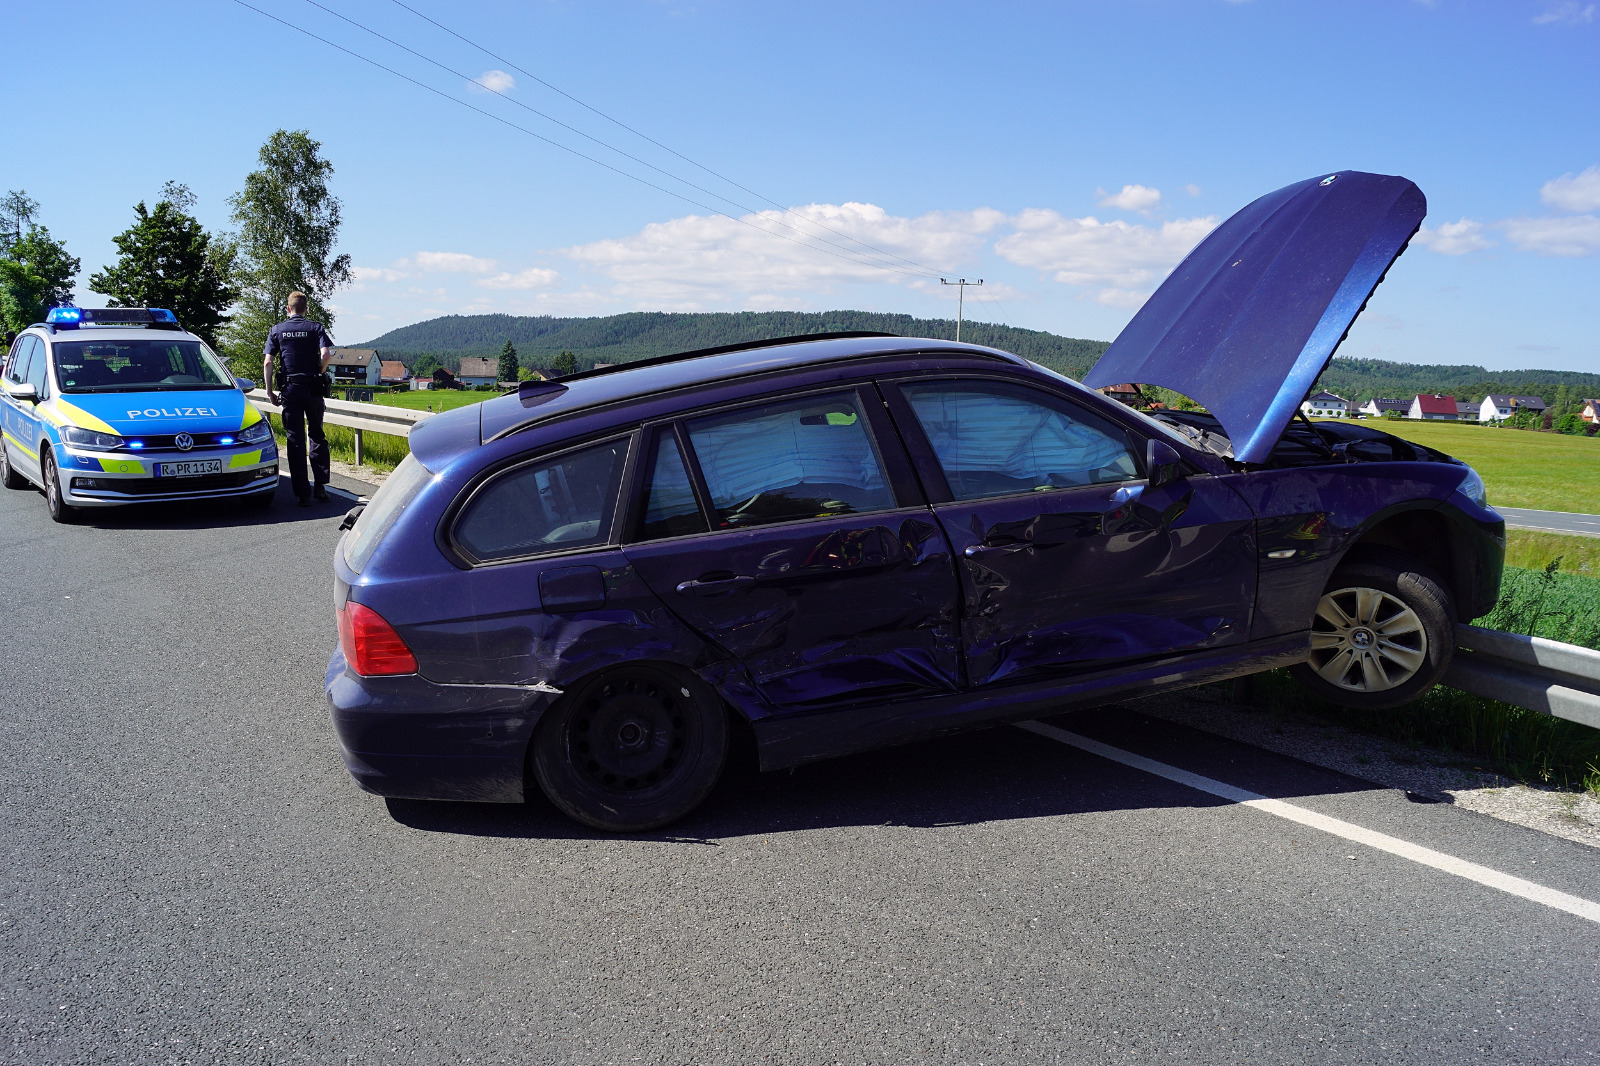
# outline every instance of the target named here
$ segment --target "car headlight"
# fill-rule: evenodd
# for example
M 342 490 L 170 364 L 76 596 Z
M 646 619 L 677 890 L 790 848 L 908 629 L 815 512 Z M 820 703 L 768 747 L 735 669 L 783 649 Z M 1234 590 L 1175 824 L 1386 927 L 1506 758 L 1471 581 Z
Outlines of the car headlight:
M 1480 475 L 1472 467 L 1467 467 L 1466 476 L 1458 486 L 1456 490 L 1481 507 L 1488 507 L 1486 488 Z
M 124 446 L 124 439 L 118 435 L 103 433 L 79 427 L 68 426 L 61 428 L 60 433 L 64 443 L 77 447 L 92 450 L 114 450 Z
M 272 437 L 272 431 L 269 423 L 264 419 L 240 431 L 236 436 L 236 441 L 241 444 L 253 444 L 265 442 Z

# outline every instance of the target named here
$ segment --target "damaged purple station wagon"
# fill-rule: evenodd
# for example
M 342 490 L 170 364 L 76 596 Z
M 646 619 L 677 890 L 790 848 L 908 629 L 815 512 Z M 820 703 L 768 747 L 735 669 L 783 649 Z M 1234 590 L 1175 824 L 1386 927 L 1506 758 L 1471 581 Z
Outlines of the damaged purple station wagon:
M 705 797 L 722 770 L 731 726 L 748 722 L 764 769 L 1286 666 L 1319 695 L 1357 707 L 1388 708 L 1434 685 L 1452 658 L 1454 624 L 1488 611 L 1501 581 L 1505 528 L 1474 471 L 1452 458 L 1359 424 L 1311 423 L 1296 413 L 1346 331 L 1426 214 L 1423 194 L 1404 178 L 1343 171 L 1295 184 L 1253 202 L 1204 239 L 1137 314 L 1081 385 L 1002 351 L 942 341 L 859 334 L 810 336 L 669 356 L 575 375 L 428 419 L 410 437 L 412 452 L 355 520 L 334 557 L 340 641 L 325 682 L 346 764 L 361 786 L 383 796 L 509 802 L 538 787 L 567 815 L 602 830 L 644 830 L 683 816 Z M 1209 413 L 1140 413 L 1091 390 L 1118 381 L 1157 384 L 1193 398 Z

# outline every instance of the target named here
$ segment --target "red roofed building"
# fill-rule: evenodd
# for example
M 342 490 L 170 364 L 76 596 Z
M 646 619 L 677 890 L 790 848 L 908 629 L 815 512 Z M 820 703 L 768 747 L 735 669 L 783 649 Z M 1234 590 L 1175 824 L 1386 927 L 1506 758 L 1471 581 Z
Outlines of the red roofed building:
M 408 380 L 409 374 L 403 362 L 395 360 L 380 360 L 380 383 L 387 384 L 400 384 Z
M 1459 416 L 1456 397 L 1438 394 L 1416 395 L 1406 416 L 1413 419 L 1457 421 Z

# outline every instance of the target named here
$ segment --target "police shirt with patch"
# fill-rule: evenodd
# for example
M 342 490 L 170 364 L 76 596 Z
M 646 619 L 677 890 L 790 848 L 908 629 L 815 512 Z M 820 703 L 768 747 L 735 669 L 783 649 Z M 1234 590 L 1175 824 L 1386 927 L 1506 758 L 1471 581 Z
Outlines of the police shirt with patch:
M 268 356 L 280 356 L 286 374 L 321 375 L 321 349 L 334 347 L 332 339 L 321 324 L 298 314 L 274 325 L 268 333 L 264 354 Z

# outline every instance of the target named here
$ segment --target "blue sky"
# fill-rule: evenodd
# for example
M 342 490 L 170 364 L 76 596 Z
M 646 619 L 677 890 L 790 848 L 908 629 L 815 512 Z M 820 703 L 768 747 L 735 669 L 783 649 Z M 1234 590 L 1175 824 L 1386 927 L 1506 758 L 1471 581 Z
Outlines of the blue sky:
M 22 188 L 42 203 L 41 219 L 92 272 L 113 258 L 112 238 L 169 178 L 192 186 L 203 223 L 220 228 L 262 141 L 276 128 L 306 128 L 323 143 L 346 214 L 342 240 L 361 276 L 333 299 L 336 337 L 350 344 L 413 321 L 447 313 L 606 314 L 624 310 L 867 309 L 950 316 L 955 300 L 936 275 L 983 277 L 970 317 L 1108 340 L 1208 227 L 1260 194 L 1319 172 L 1348 168 L 1407 175 L 1429 196 L 1428 226 L 1380 288 L 1340 354 L 1420 362 L 1600 370 L 1600 15 L 1588 0 L 1343 0 L 1336 4 L 1279 0 L 1031 4 L 566 2 L 406 3 L 501 57 L 493 59 L 388 0 L 319 0 L 324 6 L 504 93 L 488 92 L 368 34 L 305 0 L 250 0 L 261 8 L 474 106 L 680 193 L 700 207 L 579 158 L 323 45 L 230 0 L 22 4 L 7 17 L 14 46 L 4 69 L 5 188 Z M 530 73 L 761 196 L 738 189 L 541 86 Z M 644 161 L 636 163 L 525 110 L 537 109 Z M 649 163 L 712 191 L 700 192 L 646 167 Z

